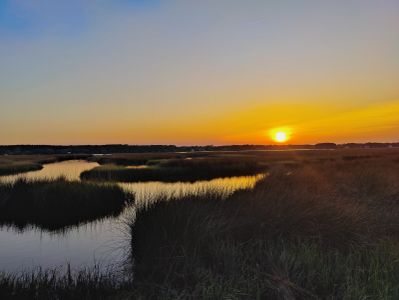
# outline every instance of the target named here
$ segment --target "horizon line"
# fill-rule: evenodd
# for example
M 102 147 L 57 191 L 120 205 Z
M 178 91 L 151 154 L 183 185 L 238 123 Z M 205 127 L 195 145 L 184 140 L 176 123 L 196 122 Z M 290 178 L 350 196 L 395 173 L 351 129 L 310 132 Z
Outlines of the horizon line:
M 57 147 L 68 147 L 91 146 L 119 146 L 142 147 L 191 147 L 218 147 L 241 146 L 259 146 L 263 147 L 272 146 L 313 146 L 325 144 L 345 145 L 356 144 L 360 145 L 373 144 L 387 144 L 385 145 L 394 144 L 399 144 L 399 141 L 389 142 L 378 142 L 374 141 L 362 142 L 347 142 L 343 143 L 331 142 L 326 141 L 326 142 L 311 143 L 297 144 L 284 143 L 268 144 L 253 144 L 249 143 L 243 144 L 202 144 L 181 145 L 175 144 L 129 144 L 125 143 L 85 144 L 45 144 L 47 143 L 39 144 L 0 144 L 0 147 L 24 147 L 31 146 L 38 147 L 42 146 Z

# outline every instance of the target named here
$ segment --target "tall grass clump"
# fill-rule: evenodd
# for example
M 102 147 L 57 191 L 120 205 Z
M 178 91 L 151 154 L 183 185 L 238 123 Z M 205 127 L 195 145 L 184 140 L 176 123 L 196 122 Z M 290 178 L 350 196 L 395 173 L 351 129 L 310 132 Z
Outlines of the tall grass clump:
M 41 170 L 43 167 L 41 164 L 32 162 L 25 162 L 21 163 L 16 163 L 0 164 L 0 176 L 11 175 L 33 171 Z
M 20 226 L 24 226 L 30 224 L 38 225 L 47 229 L 56 229 L 97 219 L 102 217 L 118 215 L 123 209 L 128 197 L 122 189 L 115 185 L 101 185 L 93 183 L 83 182 L 72 182 L 62 178 L 52 180 L 31 181 L 23 179 L 18 180 L 14 183 L 4 183 L 0 184 L 0 223 L 10 223 Z
M 149 166 L 145 168 L 129 168 L 113 165 L 108 165 L 100 166 L 88 171 L 82 172 L 81 178 L 87 180 L 94 180 L 126 182 L 155 181 L 174 182 L 181 181 L 192 182 L 198 180 L 208 180 L 223 177 L 239 176 L 254 175 L 263 172 L 267 169 L 266 165 L 262 165 L 252 158 L 242 159 L 210 158 L 198 158 L 194 159 L 173 159 L 159 162 L 158 164 Z
M 397 177 L 396 169 L 381 168 L 378 164 L 367 167 L 368 173 L 362 166 L 342 168 L 335 163 L 305 166 L 293 172 L 275 172 L 258 184 L 253 191 L 238 192 L 224 201 L 210 196 L 191 197 L 184 199 L 157 203 L 139 212 L 131 225 L 132 239 L 132 254 L 135 267 L 135 289 L 148 298 L 159 299 L 365 299 L 397 299 L 399 295 L 399 272 L 398 223 L 393 221 L 393 216 L 399 217 L 399 208 L 394 209 L 386 197 L 399 191 L 398 186 L 391 186 L 391 177 Z M 379 188 L 365 189 L 372 171 L 380 177 Z

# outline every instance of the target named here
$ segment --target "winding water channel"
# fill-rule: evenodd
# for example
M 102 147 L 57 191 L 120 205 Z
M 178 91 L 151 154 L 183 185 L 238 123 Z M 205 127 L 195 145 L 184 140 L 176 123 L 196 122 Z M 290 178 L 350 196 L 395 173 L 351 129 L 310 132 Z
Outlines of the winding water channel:
M 52 232 L 33 226 L 22 229 L 17 228 L 11 225 L 0 225 L 0 272 L 7 272 L 16 273 L 29 270 L 62 268 L 69 264 L 74 271 L 97 266 L 103 271 L 118 270 L 124 266 L 130 250 L 130 236 L 126 222 L 134 211 L 134 206 L 127 206 L 119 216 L 97 220 L 89 223 L 69 228 L 61 232 Z M 199 181 L 192 183 L 183 182 L 173 183 L 154 182 L 118 183 L 124 190 L 135 195 L 135 202 L 137 206 L 144 205 L 160 199 L 177 198 L 190 195 L 199 195 L 211 192 L 226 197 L 239 189 L 249 189 L 254 187 L 257 181 L 261 179 L 262 175 L 213 179 L 209 181 Z M 63 176 L 69 180 L 80 180 L 79 176 L 83 171 L 92 169 L 98 165 L 97 163 L 77 160 L 46 164 L 42 170 L 11 176 L 0 176 L 0 182 L 12 182 L 21 177 L 33 180 L 48 178 L 55 178 Z

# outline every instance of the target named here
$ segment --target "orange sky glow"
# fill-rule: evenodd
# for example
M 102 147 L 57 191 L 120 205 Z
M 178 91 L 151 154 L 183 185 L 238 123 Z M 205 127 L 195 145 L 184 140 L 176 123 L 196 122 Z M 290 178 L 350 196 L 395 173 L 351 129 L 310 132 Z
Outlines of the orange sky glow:
M 5 1 L 0 11 L 6 17 L 0 23 L 0 144 L 174 144 L 178 145 L 275 144 L 272 132 L 283 128 L 290 137 L 283 143 L 300 144 L 324 142 L 399 142 L 399 2 L 394 0 L 368 1 L 238 1 L 232 0 L 187 2 L 183 1 L 120 1 L 58 1 L 51 5 L 45 0 L 30 3 L 22 1 Z

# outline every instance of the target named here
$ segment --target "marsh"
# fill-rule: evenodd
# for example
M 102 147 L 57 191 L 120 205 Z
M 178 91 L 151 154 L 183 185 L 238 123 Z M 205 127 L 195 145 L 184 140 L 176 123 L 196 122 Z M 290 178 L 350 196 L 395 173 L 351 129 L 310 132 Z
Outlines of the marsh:
M 179 198 L 192 195 L 214 194 L 224 198 L 241 189 L 251 189 L 265 175 L 227 177 L 204 181 L 171 183 L 167 182 L 132 182 L 128 183 L 80 182 L 80 173 L 98 166 L 97 162 L 78 160 L 70 160 L 41 165 L 40 170 L 13 175 L 0 176 L 0 255 L 0 270 L 15 273 L 25 270 L 34 270 L 39 267 L 44 269 L 63 268 L 68 264 L 72 269 L 99 266 L 102 273 L 111 269 L 123 268 L 126 261 L 126 248 L 130 248 L 126 232 L 129 227 L 125 224 L 135 213 L 136 207 L 147 206 L 157 201 Z
M 22 293 L 30 294 L 33 287 L 45 286 L 53 297 L 65 292 L 65 281 L 69 275 L 82 281 L 71 280 L 67 287 L 71 296 L 82 283 L 90 292 L 90 297 L 98 297 L 99 290 L 106 295 L 126 294 L 134 297 L 172 299 L 176 297 L 215 298 L 228 296 L 234 298 L 296 298 L 330 297 L 334 298 L 361 297 L 388 298 L 397 296 L 399 289 L 395 278 L 399 275 L 397 240 L 399 211 L 396 206 L 399 189 L 399 152 L 395 149 L 374 149 L 354 150 L 342 149 L 331 151 L 267 151 L 219 152 L 187 155 L 177 158 L 176 154 L 160 155 L 152 154 L 150 160 L 138 164 L 137 155 L 110 155 L 105 162 L 102 157 L 90 157 L 89 161 L 74 160 L 44 164 L 40 170 L 16 175 L 0 177 L 1 203 L 6 208 L 9 199 L 15 198 L 14 207 L 30 204 L 31 208 L 21 215 L 15 210 L 2 216 L 0 235 L 0 267 L 3 273 L 0 278 L 3 293 L 17 289 Z M 140 170 L 159 165 L 163 168 L 198 167 L 198 174 L 202 174 L 204 166 L 214 165 L 209 170 L 210 177 L 217 166 L 233 165 L 228 172 L 240 167 L 239 174 L 260 169 L 264 172 L 246 176 L 230 176 L 206 180 L 173 182 L 176 180 L 119 182 L 115 180 L 80 180 L 82 173 L 98 168 L 100 163 L 107 167 Z M 80 209 L 75 204 L 90 200 L 87 213 L 72 213 Z M 45 200 L 59 204 L 47 207 Z M 39 212 L 51 212 L 38 214 L 37 205 L 43 205 Z M 54 219 L 60 207 L 63 213 Z M 106 286 L 93 288 L 101 282 Z

